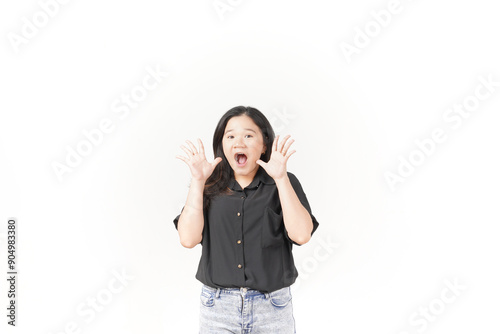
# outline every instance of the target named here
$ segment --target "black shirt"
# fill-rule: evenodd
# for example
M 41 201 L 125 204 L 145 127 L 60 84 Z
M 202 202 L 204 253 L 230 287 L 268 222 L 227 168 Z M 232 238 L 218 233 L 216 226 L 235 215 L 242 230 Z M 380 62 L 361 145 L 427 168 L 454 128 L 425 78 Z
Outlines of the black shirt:
M 270 292 L 292 285 L 298 276 L 298 272 L 295 266 L 292 251 L 293 244 L 301 246 L 290 239 L 284 225 L 283 216 L 278 190 L 274 180 L 260 165 L 257 172 L 251 183 L 243 189 L 232 177 L 228 187 L 234 191 L 232 195 L 220 195 L 213 198 L 208 209 L 204 211 L 204 226 L 202 236 L 202 253 L 196 277 L 201 282 L 211 287 L 230 288 L 246 287 L 266 292 Z M 300 201 L 310 214 L 313 222 L 312 236 L 319 224 L 313 215 L 305 194 L 297 178 L 291 172 L 287 172 L 290 181 Z M 174 220 L 176 230 L 180 214 Z

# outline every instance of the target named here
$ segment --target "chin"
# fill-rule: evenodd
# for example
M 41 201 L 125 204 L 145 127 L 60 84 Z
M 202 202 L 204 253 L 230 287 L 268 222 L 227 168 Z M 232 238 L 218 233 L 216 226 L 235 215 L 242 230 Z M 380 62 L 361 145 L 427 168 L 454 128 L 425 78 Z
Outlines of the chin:
M 239 174 L 243 174 L 245 175 L 249 173 L 255 169 L 255 168 L 260 166 L 255 163 L 247 163 L 247 165 L 243 168 L 241 168 L 237 166 L 231 166 L 234 172 Z

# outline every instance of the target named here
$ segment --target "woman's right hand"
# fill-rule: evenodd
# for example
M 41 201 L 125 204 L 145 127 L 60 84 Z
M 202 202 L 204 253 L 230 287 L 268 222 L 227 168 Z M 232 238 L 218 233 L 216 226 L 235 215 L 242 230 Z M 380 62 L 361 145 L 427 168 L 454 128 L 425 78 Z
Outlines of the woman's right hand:
M 200 152 L 198 152 L 195 146 L 188 140 L 185 141 L 189 144 L 189 149 L 182 145 L 180 146 L 186 153 L 188 157 L 186 157 L 179 155 L 175 157 L 183 161 L 189 166 L 191 173 L 193 179 L 197 180 L 206 181 L 210 176 L 218 163 L 222 161 L 222 157 L 217 157 L 213 162 L 209 163 L 206 159 L 205 155 L 204 148 L 202 141 L 198 137 Z

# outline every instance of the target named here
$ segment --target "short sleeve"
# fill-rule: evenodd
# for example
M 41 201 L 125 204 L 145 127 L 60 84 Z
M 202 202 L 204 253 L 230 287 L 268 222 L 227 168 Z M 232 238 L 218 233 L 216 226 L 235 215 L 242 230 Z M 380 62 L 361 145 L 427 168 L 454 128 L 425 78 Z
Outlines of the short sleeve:
M 201 244 L 203 245 L 204 234 L 204 230 L 207 222 L 207 213 L 205 209 L 204 211 L 204 227 L 202 233 L 202 239 L 200 243 Z M 174 218 L 173 222 L 176 229 L 178 230 L 178 222 L 181 215 L 185 206 L 183 206 L 182 210 L 181 208 L 181 213 Z
M 309 213 L 311 217 L 313 224 L 313 229 L 311 233 L 311 237 L 317 229 L 319 225 L 318 221 L 312 213 L 312 211 L 306 196 L 300 183 L 296 176 L 292 173 L 291 172 L 287 172 L 289 178 L 293 188 L 302 205 L 304 206 Z M 288 233 L 285 227 L 285 234 L 287 239 L 294 244 L 298 246 L 302 246 L 289 238 Z
M 185 206 L 183 206 L 182 210 L 181 208 L 181 213 L 178 215 L 177 215 L 173 221 L 176 229 L 178 230 L 178 223 L 180 216 L 181 215 L 183 210 Z

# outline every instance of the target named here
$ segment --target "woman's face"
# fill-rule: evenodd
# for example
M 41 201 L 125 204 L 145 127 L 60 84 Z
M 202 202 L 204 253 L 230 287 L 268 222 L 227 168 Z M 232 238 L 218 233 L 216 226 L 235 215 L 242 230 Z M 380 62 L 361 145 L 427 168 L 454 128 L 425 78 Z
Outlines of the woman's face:
M 245 115 L 231 117 L 226 126 L 222 142 L 225 156 L 232 168 L 235 175 L 250 175 L 254 174 L 259 166 L 256 161 L 261 158 L 261 154 L 265 152 L 266 149 L 260 128 L 255 124 L 251 118 Z M 237 153 L 242 153 L 241 158 Z

